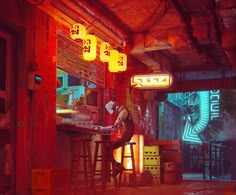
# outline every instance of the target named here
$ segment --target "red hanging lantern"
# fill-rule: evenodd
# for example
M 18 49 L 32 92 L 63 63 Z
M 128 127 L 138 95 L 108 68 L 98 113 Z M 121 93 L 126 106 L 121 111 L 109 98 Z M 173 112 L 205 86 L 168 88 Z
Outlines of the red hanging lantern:
M 86 29 L 82 24 L 78 23 L 74 24 L 73 24 L 70 30 L 70 36 L 73 40 L 80 39 L 84 39 L 84 38 L 86 34 Z
M 91 61 L 95 59 L 96 58 L 97 42 L 96 36 L 89 34 L 88 34 L 84 37 L 83 46 L 83 56 L 84 60 Z
M 110 57 L 110 51 L 111 47 L 109 43 L 107 42 L 102 42 L 100 46 L 100 60 L 103 62 L 108 62 Z

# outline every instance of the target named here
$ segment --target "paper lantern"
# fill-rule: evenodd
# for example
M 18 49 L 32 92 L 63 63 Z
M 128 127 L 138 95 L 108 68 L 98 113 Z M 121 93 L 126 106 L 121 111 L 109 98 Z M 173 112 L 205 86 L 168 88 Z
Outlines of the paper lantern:
M 102 42 L 100 46 L 100 61 L 104 62 L 108 62 L 109 61 L 110 53 L 111 46 L 110 45 L 108 42 Z
M 96 58 L 97 42 L 96 36 L 89 34 L 87 34 L 84 39 L 83 44 L 83 56 L 84 60 L 91 61 L 95 59 Z
M 119 61 L 118 62 L 119 66 L 118 64 L 119 68 L 119 71 L 126 71 L 127 67 L 127 55 L 123 53 L 119 53 Z
M 116 50 L 110 50 L 110 56 L 108 64 L 108 68 L 110 72 L 118 72 L 119 70 L 119 52 Z
M 78 23 L 77 24 L 73 24 L 70 30 L 70 36 L 73 40 L 80 39 L 84 39 L 84 38 L 86 34 L 86 29 L 82 24 Z

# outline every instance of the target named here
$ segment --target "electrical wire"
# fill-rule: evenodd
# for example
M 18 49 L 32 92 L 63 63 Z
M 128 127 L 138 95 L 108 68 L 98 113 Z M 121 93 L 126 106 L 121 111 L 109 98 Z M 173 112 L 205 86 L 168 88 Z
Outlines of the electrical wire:
M 24 0 L 31 5 L 40 5 L 46 0 L 39 0 L 41 1 L 33 0 Z
M 151 31 L 151 30 L 160 20 L 164 15 L 166 13 L 167 7 L 167 1 L 165 0 L 161 0 L 160 2 L 153 13 L 149 18 L 149 19 L 146 20 L 150 22 L 145 22 L 147 23 L 143 25 L 144 27 L 143 26 L 144 31 L 146 30 Z

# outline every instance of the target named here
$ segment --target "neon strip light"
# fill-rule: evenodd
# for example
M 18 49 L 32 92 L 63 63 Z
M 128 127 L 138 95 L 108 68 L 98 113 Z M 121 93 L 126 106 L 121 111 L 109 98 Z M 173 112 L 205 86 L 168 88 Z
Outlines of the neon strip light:
M 219 118 L 220 114 L 219 115 L 220 111 L 220 90 L 214 90 L 210 91 L 210 120 L 215 120 L 213 119 Z
M 199 96 L 200 101 L 199 104 L 199 108 L 200 112 L 199 115 L 199 119 L 196 124 L 192 125 L 190 121 L 191 120 L 187 120 L 185 126 L 183 135 L 182 139 L 186 141 L 189 141 L 198 143 L 202 143 L 202 142 L 198 136 L 198 134 L 204 130 L 207 126 L 209 122 L 209 113 L 210 109 L 209 100 L 209 91 L 205 91 L 203 92 L 197 92 Z
M 173 82 L 173 78 L 171 74 L 169 73 L 160 73 L 158 74 L 152 74 L 140 75 L 136 75 L 131 77 L 131 86 L 132 88 L 143 89 L 164 89 L 169 88 L 172 86 Z
M 139 135 L 139 173 L 143 173 L 144 169 L 143 171 L 144 167 L 144 161 L 143 163 L 144 159 L 143 149 L 144 147 L 144 137 L 141 135 Z
M 182 139 L 185 141 L 189 141 L 198 143 L 202 143 L 200 139 L 196 133 L 195 134 L 194 129 L 193 127 L 189 121 L 190 120 L 187 120 L 185 126 L 183 135 Z

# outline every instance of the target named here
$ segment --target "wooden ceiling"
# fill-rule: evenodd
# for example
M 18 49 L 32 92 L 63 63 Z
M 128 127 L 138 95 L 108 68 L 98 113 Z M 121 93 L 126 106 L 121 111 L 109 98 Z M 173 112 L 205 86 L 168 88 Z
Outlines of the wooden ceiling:
M 214 80 L 227 80 L 227 85 L 221 84 L 209 86 L 208 88 L 236 88 L 236 83 L 235 78 L 236 62 L 235 58 L 236 54 L 236 39 L 234 35 L 236 32 L 236 4 L 235 0 L 200 0 L 196 1 L 190 0 L 147 0 L 143 1 L 137 0 L 53 0 L 49 1 L 45 1 L 40 7 L 56 18 L 60 20 L 69 26 L 76 22 L 80 22 L 86 25 L 87 29 L 97 35 L 103 40 L 109 41 L 113 46 L 125 51 L 131 55 L 147 67 L 147 70 L 151 72 L 162 71 L 170 71 L 179 85 L 186 85 L 186 81 L 196 84 L 189 84 L 186 88 L 178 86 L 173 90 L 178 91 L 190 90 L 201 90 L 206 89 L 203 83 L 209 81 L 214 83 Z M 202 81 L 197 84 L 199 80 Z

